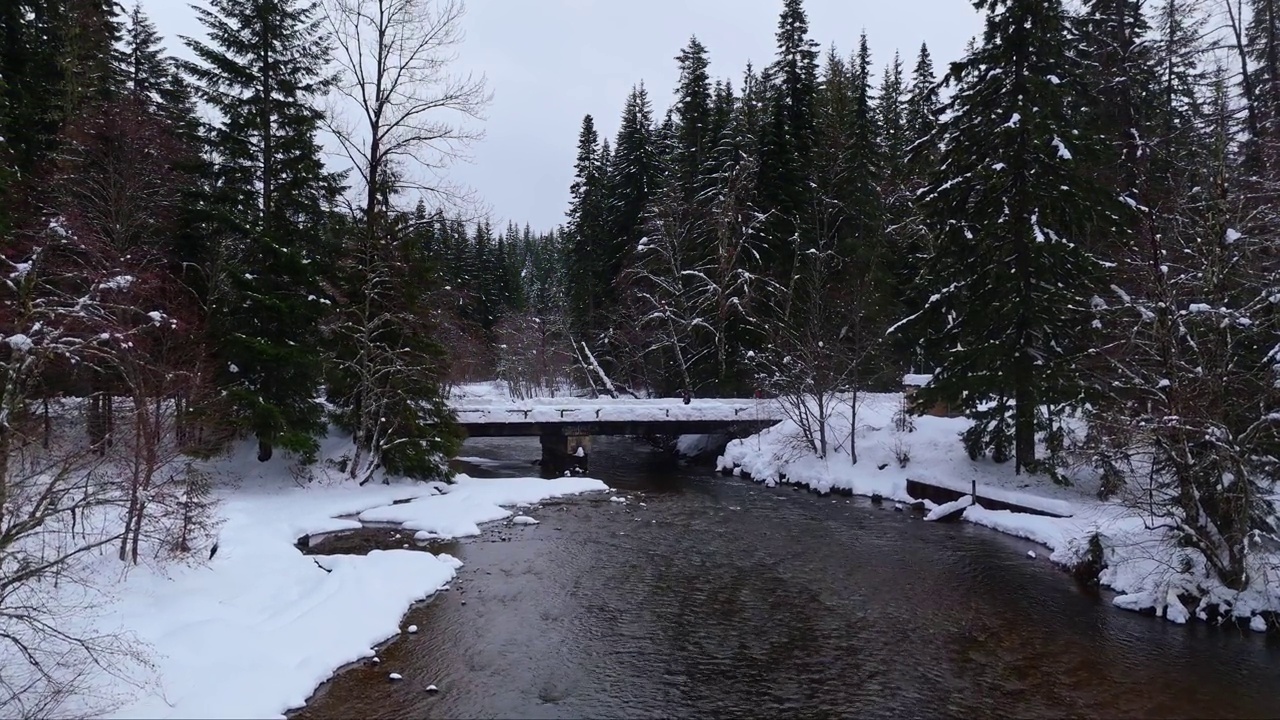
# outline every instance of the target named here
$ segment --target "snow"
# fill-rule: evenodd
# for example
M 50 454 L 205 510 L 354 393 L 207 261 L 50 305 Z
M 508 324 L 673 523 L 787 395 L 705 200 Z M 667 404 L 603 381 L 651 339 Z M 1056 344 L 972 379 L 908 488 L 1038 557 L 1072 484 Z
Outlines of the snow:
M 958 511 L 968 508 L 974 504 L 974 498 L 970 494 L 957 500 L 937 506 L 927 513 L 924 520 L 928 522 L 940 520 Z
M 375 657 L 374 646 L 400 633 L 400 621 L 411 605 L 446 587 L 462 564 L 452 556 L 417 550 L 372 551 L 367 555 L 304 556 L 294 545 L 300 536 L 360 528 L 360 518 L 402 523 L 409 530 L 431 530 L 435 537 L 457 537 L 479 533 L 478 524 L 510 516 L 502 505 L 530 504 L 559 496 L 607 489 L 603 482 L 586 478 L 481 480 L 459 475 L 456 484 L 396 482 L 361 486 L 321 476 L 303 487 L 295 481 L 285 457 L 258 464 L 252 443 L 241 443 L 229 457 L 206 463 L 218 481 L 220 526 L 217 555 L 206 563 L 137 566 L 121 578 L 121 565 L 107 554 L 92 561 L 101 565 L 99 576 L 112 578 L 107 599 L 84 622 L 97 630 L 126 632 L 142 643 L 153 668 L 141 663 L 125 668 L 128 685 L 105 673 L 93 680 L 100 696 L 116 698 L 106 718 L 281 718 L 286 710 L 301 706 L 319 684 L 348 662 Z M 331 437 L 322 449 L 322 457 L 336 456 L 350 441 Z M 84 714 L 103 714 L 103 708 L 85 706 Z
M 580 477 L 562 477 L 549 479 L 527 478 L 475 478 L 459 476 L 453 485 L 446 486 L 444 494 L 418 498 L 410 502 L 371 508 L 358 514 L 359 521 L 370 523 L 396 523 L 408 530 L 426 531 L 442 538 L 455 538 L 479 535 L 479 524 L 506 519 L 514 514 L 503 506 L 530 505 L 561 496 L 608 490 L 607 486 L 599 480 Z
M 539 521 L 531 517 L 522 515 L 512 518 L 511 522 L 515 525 L 534 525 L 539 524 Z
M 1067 160 L 1071 160 L 1073 156 L 1060 138 L 1055 137 L 1052 142 L 1058 152 L 1059 159 Z
M 723 436 L 704 434 L 678 436 L 676 443 L 676 452 L 681 457 L 696 457 L 711 450 L 716 447 L 718 443 L 724 441 Z
M 1027 553 L 1027 557 L 1031 559 L 1037 559 L 1038 555 L 1037 554 L 1034 550 L 1029 550 Z
M 418 625 L 409 625 L 406 629 L 407 634 L 416 634 L 418 631 Z
M 784 415 L 775 402 L 770 400 L 738 399 L 694 399 L 687 405 L 679 398 L 647 399 L 622 398 L 618 399 L 606 398 L 591 399 L 575 398 L 536 398 L 522 401 L 497 401 L 461 403 L 455 398 L 454 408 L 460 423 L 642 422 L 649 421 L 710 421 L 727 422 L 743 420 L 781 421 Z
M 968 459 L 958 437 L 969 425 L 965 418 L 913 417 L 914 431 L 898 431 L 893 420 L 904 398 L 898 393 L 882 394 L 860 393 L 856 439 L 859 462 L 853 465 L 847 448 L 850 426 L 847 398 L 838 403 L 845 414 L 831 419 L 827 436 L 835 439 L 824 461 L 804 446 L 799 428 L 789 419 L 754 436 L 731 442 L 716 463 L 719 470 L 747 476 L 772 488 L 785 480 L 823 493 L 838 489 L 893 501 L 895 511 L 915 501 L 906 491 L 908 478 L 963 493 L 963 500 L 932 508 L 926 517 L 935 519 L 967 501 L 960 519 L 1030 541 L 1049 549 L 1051 562 L 1070 567 L 1085 558 L 1092 538 L 1097 537 L 1103 548 L 1103 568 L 1098 581 L 1116 592 L 1114 606 L 1133 611 L 1152 610 L 1172 623 L 1184 622 L 1211 604 L 1248 623 L 1264 612 L 1280 613 L 1280 559 L 1275 551 L 1257 551 L 1249 557 L 1249 585 L 1240 592 L 1224 587 L 1203 558 L 1181 547 L 1160 520 L 1121 503 L 1096 500 L 1099 477 L 1083 468 L 1070 467 L 1065 472 L 1072 485 L 1063 487 L 1038 476 L 1015 476 L 1013 463 L 997 464 L 985 458 Z M 982 507 L 989 499 L 1049 514 L 1033 514 Z M 1201 607 L 1187 608 L 1179 597 L 1199 597 Z M 904 469 L 896 459 L 902 451 L 911 457 Z
M 30 351 L 34 345 L 33 341 L 26 335 L 20 333 L 6 337 L 5 341 L 11 347 L 13 351 L 21 353 Z
M 400 673 L 396 673 L 392 672 L 388 676 L 391 681 L 398 681 L 403 679 L 403 677 Z
M 1268 628 L 1266 620 L 1260 616 L 1254 616 L 1250 622 L 1250 629 L 1258 633 L 1266 632 Z
M 101 283 L 101 287 L 105 289 L 116 290 L 123 290 L 129 288 L 135 280 L 134 276 L 122 275 L 107 279 Z
M 907 387 L 924 387 L 931 383 L 933 378 L 933 374 L 908 374 L 903 376 L 903 385 Z

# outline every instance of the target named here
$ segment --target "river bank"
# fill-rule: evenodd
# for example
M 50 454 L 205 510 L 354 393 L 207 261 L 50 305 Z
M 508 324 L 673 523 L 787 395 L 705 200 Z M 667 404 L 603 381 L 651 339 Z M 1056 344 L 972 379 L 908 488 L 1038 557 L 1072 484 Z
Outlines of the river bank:
M 1250 582 L 1244 590 L 1234 591 L 1221 583 L 1200 556 L 1178 546 L 1162 523 L 1136 503 L 1096 500 L 1099 479 L 1085 467 L 1068 469 L 1069 487 L 1014 474 L 1012 464 L 968 459 L 958 439 L 968 424 L 963 418 L 917 417 L 903 430 L 897 418 L 902 401 L 901 394 L 862 394 L 858 402 L 857 431 L 852 437 L 859 461 L 855 465 L 849 450 L 851 422 L 847 414 L 833 418 L 828 428 L 833 446 L 826 459 L 819 459 L 805 443 L 795 422 L 784 422 L 757 435 L 731 442 L 717 462 L 718 471 L 740 475 L 768 485 L 789 483 L 821 493 L 841 492 L 905 503 L 918 502 L 907 492 L 907 481 L 913 479 L 967 494 L 976 485 L 979 497 L 989 497 L 1070 517 L 1051 517 L 984 508 L 979 502 L 963 509 L 961 519 L 1035 542 L 1051 550 L 1051 560 L 1062 567 L 1081 569 L 1118 594 L 1112 602 L 1121 609 L 1157 615 L 1180 625 L 1194 619 L 1215 623 L 1232 622 L 1259 632 L 1280 632 L 1280 554 L 1260 549 L 1250 559 Z
M 452 484 L 397 481 L 361 487 L 318 471 L 304 486 L 282 458 L 260 465 L 247 443 L 227 457 L 207 464 L 220 502 L 216 554 L 206 562 L 177 565 L 145 564 L 123 573 L 113 558 L 98 558 L 99 600 L 84 623 L 98 633 L 114 633 L 138 652 L 135 661 L 117 665 L 87 686 L 80 703 L 85 714 L 119 718 L 281 718 L 286 710 L 300 706 L 339 667 L 373 655 L 375 646 L 402 632 L 401 620 L 410 607 L 437 592 L 454 578 L 462 563 L 451 555 L 414 549 L 413 535 L 420 542 L 479 534 L 481 525 L 512 517 L 512 509 L 557 497 L 607 489 L 602 482 L 583 478 L 473 478 L 462 475 Z M 300 538 L 353 529 L 395 515 L 406 528 L 402 547 L 359 554 L 304 555 L 297 545 Z M 326 445 L 340 449 L 343 438 L 329 438 Z
M 893 512 L 893 503 L 767 487 L 682 464 L 623 439 L 604 439 L 595 446 L 592 471 L 614 491 L 567 498 L 526 512 L 542 522 L 534 526 L 491 525 L 448 550 L 465 563 L 448 591 L 412 608 L 401 624 L 419 626 L 379 650 L 380 663 L 362 662 L 328 681 L 291 719 L 381 718 L 780 717 L 1272 717 L 1280 714 L 1278 647 L 1258 634 L 1217 631 L 1201 624 L 1181 629 L 1116 609 L 1076 586 L 1042 556 L 1027 557 L 1037 544 L 969 523 L 927 524 L 917 512 Z M 537 443 L 495 439 L 469 442 L 464 454 L 483 462 L 464 471 L 505 476 L 523 473 Z

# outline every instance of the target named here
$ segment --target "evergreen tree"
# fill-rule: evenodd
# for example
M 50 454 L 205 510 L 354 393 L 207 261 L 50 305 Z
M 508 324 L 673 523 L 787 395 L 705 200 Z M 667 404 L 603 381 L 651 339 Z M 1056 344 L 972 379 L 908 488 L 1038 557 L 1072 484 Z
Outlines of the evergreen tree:
M 636 247 L 644 232 L 645 214 L 657 191 L 662 175 L 650 102 L 645 88 L 642 84 L 632 89 L 627 99 L 613 152 L 608 165 L 607 196 L 604 202 L 608 216 L 608 234 L 600 249 L 602 272 L 609 285 L 604 301 L 604 309 L 609 312 L 618 309 L 618 290 L 616 284 L 627 258 Z
M 598 312 L 603 306 L 612 278 L 606 276 L 605 250 L 607 177 L 603 157 L 606 150 L 599 146 L 599 139 L 591 114 L 583 118 L 579 138 L 574 180 L 570 188 L 571 199 L 568 218 L 565 266 L 567 273 L 569 311 L 572 331 L 579 336 L 592 336 L 601 329 Z
M 989 450 L 997 461 L 1015 458 L 1017 470 L 1037 470 L 1036 431 L 1049 428 L 1063 408 L 1080 404 L 1087 389 L 1075 362 L 1090 344 L 1091 297 L 1100 267 L 1086 250 L 1088 238 L 1113 214 L 1111 193 L 1089 173 L 1100 144 L 1087 131 L 1080 107 L 1084 68 L 1074 55 L 1066 14 L 1059 0 L 977 0 L 975 6 L 987 12 L 983 46 L 952 68 L 949 79 L 956 86 L 941 133 L 942 161 L 922 199 L 923 211 L 938 245 L 926 268 L 935 294 L 913 324 L 935 347 L 942 362 L 924 396 L 962 408 L 974 421 L 964 441 L 972 457 Z
M 209 130 L 216 160 L 218 220 L 222 234 L 220 253 L 225 284 L 215 289 L 210 309 L 218 379 L 237 419 L 259 439 L 259 459 L 269 459 L 275 445 L 311 458 L 324 426 L 322 408 L 316 397 L 322 369 L 317 326 L 327 307 L 318 283 L 328 208 L 336 193 L 336 179 L 325 172 L 316 135 L 321 115 L 317 101 L 328 83 L 323 71 L 326 44 L 316 3 L 302 0 L 211 0 L 209 8 L 197 8 L 197 16 L 207 29 L 209 42 L 184 39 L 199 61 L 185 66 L 199 83 L 203 100 L 219 112 L 220 123 Z
M 675 170 L 673 180 L 680 185 L 682 200 L 691 205 L 701 192 L 704 178 L 704 165 L 714 145 L 712 109 L 713 97 L 708 73 L 709 61 L 706 48 L 693 36 L 684 50 L 676 57 L 681 72 L 673 109 L 676 122 L 675 139 Z
M 912 157 L 918 162 L 926 162 L 929 157 L 914 147 L 932 137 L 936 128 L 940 111 L 939 91 L 931 55 L 926 44 L 922 44 L 912 75 L 910 87 L 907 95 L 904 122 Z M 921 175 L 920 168 L 912 167 L 913 175 Z
M 766 229 L 768 240 L 766 266 L 773 268 L 779 279 L 786 279 L 791 272 L 797 250 L 796 240 L 800 232 L 811 232 L 811 196 L 808 172 L 815 142 L 816 124 L 814 102 L 817 91 L 818 51 L 815 43 L 808 36 L 808 20 L 801 0 L 785 0 L 776 35 L 777 57 L 764 74 L 768 109 L 760 137 L 759 184 L 763 209 L 771 213 Z

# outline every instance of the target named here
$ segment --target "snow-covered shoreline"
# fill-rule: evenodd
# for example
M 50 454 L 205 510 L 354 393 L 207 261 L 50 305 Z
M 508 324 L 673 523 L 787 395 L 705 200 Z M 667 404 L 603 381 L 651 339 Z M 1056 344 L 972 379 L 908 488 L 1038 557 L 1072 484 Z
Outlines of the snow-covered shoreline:
M 858 403 L 856 442 L 858 464 L 853 464 L 848 447 L 850 423 L 847 415 L 831 419 L 828 436 L 834 441 L 826 459 L 820 459 L 803 443 L 797 425 L 789 420 L 758 434 L 731 442 L 717 461 L 717 471 L 743 476 L 771 486 L 786 482 L 820 493 L 840 492 L 907 503 L 920 502 L 906 491 L 909 478 L 967 493 L 976 484 L 979 501 L 963 508 L 961 519 L 1034 542 L 1051 550 L 1050 561 L 1069 569 L 1088 561 L 1098 562 L 1098 583 L 1116 592 L 1113 605 L 1126 610 L 1151 613 L 1180 624 L 1193 618 L 1213 622 L 1226 618 L 1259 632 L 1280 630 L 1280 556 L 1259 551 L 1254 557 L 1249 586 L 1238 592 L 1223 586 L 1198 556 L 1176 546 L 1159 523 L 1130 506 L 1096 500 L 1097 479 L 1084 472 L 1073 475 L 1070 488 L 1013 474 L 1012 463 L 999 465 L 987 460 L 969 460 L 957 437 L 968 424 L 963 418 L 913 417 L 913 428 L 905 432 L 894 427 L 903 396 L 896 394 L 861 394 Z M 1045 508 L 1070 517 L 1051 517 L 984 508 L 980 501 L 985 497 L 1034 508 Z M 923 501 L 927 511 L 935 507 L 932 502 Z
M 428 598 L 453 579 L 461 563 L 453 557 L 418 549 L 376 550 L 366 555 L 303 555 L 295 544 L 304 536 L 358 528 L 364 521 L 395 522 L 425 538 L 455 538 L 478 534 L 482 524 L 513 517 L 510 507 L 526 507 L 551 498 L 608 489 L 601 481 L 577 477 L 477 479 L 459 475 L 453 485 L 401 481 L 360 487 L 353 482 L 319 477 L 304 485 L 294 480 L 283 460 L 257 465 L 247 444 L 231 457 L 210 464 L 219 477 L 221 527 L 216 555 L 206 562 L 177 565 L 143 565 L 124 572 L 112 557 L 97 558 L 103 600 L 84 626 L 101 633 L 120 633 L 143 651 L 146 660 L 94 679 L 84 711 L 116 718 L 280 718 L 287 710 L 302 706 L 318 686 L 343 667 L 374 654 L 374 649 L 400 633 L 402 618 L 414 604 Z

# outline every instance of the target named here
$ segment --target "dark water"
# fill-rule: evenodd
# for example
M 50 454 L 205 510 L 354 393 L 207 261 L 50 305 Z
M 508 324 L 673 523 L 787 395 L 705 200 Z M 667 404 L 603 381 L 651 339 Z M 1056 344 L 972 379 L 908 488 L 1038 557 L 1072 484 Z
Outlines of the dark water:
M 1184 627 L 1121 611 L 1075 588 L 1068 577 L 1044 561 L 1027 558 L 1028 543 L 963 523 L 940 525 L 862 501 L 775 490 L 699 471 L 675 469 L 638 446 L 617 440 L 596 445 L 591 473 L 632 496 L 628 506 L 609 503 L 607 496 L 552 503 L 532 511 L 540 526 L 499 528 L 450 548 L 466 564 L 452 590 L 413 610 L 403 623 L 421 626 L 380 651 L 381 664 L 353 666 L 322 688 L 297 718 L 525 718 L 782 717 L 1280 717 L 1280 646 L 1252 633 L 1196 625 Z M 464 454 L 505 461 L 474 474 L 526 475 L 537 444 L 499 440 L 469 443 Z M 406 678 L 392 684 L 389 671 Z

